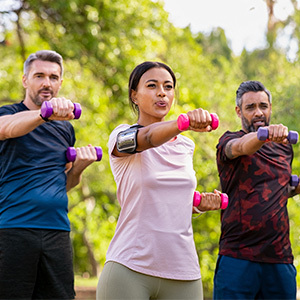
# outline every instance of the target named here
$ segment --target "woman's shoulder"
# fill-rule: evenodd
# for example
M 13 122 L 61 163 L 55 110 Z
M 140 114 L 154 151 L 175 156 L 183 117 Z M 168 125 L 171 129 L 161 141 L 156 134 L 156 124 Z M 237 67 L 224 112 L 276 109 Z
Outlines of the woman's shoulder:
M 114 136 L 118 134 L 118 133 L 127 129 L 135 125 L 123 124 L 121 124 L 116 127 L 115 128 L 111 133 L 110 136 Z
M 181 134 L 177 136 L 178 143 L 179 142 L 183 143 L 187 146 L 192 148 L 193 149 L 195 148 L 195 144 L 193 140 L 188 137 L 185 136 Z

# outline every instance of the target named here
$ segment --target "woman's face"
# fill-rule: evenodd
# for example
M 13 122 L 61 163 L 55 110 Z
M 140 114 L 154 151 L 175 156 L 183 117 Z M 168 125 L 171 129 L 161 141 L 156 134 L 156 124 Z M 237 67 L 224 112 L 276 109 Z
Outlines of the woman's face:
M 169 111 L 172 105 L 174 98 L 174 83 L 171 75 L 166 69 L 162 68 L 157 68 L 155 67 L 145 72 L 140 79 L 138 86 L 136 91 L 132 91 L 131 97 L 133 102 L 138 105 L 139 111 L 139 117 L 138 124 L 145 126 L 155 122 L 162 121 Z

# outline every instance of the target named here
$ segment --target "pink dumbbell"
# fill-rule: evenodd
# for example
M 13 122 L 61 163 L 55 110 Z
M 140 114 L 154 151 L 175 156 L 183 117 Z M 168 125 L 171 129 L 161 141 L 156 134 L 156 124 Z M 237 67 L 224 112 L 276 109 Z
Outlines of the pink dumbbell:
M 41 109 L 41 113 L 42 117 L 47 118 L 49 118 L 53 113 L 53 108 L 51 102 L 47 101 L 44 101 L 42 104 Z M 81 107 L 79 103 L 73 103 L 74 105 L 74 109 L 73 111 L 74 115 L 74 119 L 79 119 L 81 115 L 82 109 L 81 111 Z
M 198 207 L 200 205 L 202 196 L 201 196 L 200 192 L 196 191 L 194 193 L 193 202 L 193 206 Z M 225 193 L 223 193 L 220 195 L 221 199 L 221 204 L 220 208 L 222 209 L 226 209 L 228 205 L 228 195 Z
M 178 129 L 181 131 L 187 130 L 190 124 L 190 122 L 189 118 L 187 114 L 180 114 L 177 120 Z M 211 124 L 210 124 L 213 130 L 217 129 L 219 125 L 219 119 L 217 115 L 218 114 L 212 113 L 210 115 L 212 119 Z
M 69 147 L 66 152 L 67 161 L 72 162 L 74 162 L 76 158 L 77 152 L 76 154 L 76 149 L 73 147 Z M 95 147 L 96 152 L 97 156 L 97 161 L 101 161 L 103 153 L 102 148 L 100 147 Z

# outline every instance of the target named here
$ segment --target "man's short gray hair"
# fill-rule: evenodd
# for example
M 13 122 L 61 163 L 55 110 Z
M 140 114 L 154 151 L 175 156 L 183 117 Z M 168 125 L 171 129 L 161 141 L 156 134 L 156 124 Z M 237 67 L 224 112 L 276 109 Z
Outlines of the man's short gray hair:
M 23 71 L 25 75 L 28 75 L 29 70 L 32 63 L 37 60 L 46 61 L 57 63 L 60 67 L 61 71 L 60 74 L 62 78 L 63 74 L 63 59 L 61 55 L 54 51 L 50 50 L 41 50 L 34 53 L 30 54 L 26 61 L 25 60 Z

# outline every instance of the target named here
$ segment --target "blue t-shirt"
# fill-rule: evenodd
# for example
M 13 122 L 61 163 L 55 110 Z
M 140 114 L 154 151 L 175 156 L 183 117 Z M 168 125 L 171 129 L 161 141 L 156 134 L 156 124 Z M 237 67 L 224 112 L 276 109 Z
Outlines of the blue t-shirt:
M 70 231 L 70 225 L 68 217 L 68 199 L 66 189 L 66 181 L 65 166 L 67 162 L 65 153 L 68 147 L 74 146 L 75 142 L 75 136 L 73 126 L 67 121 L 50 121 L 39 126 L 32 131 L 25 135 L 17 138 L 13 138 L 0 141 L 0 228 L 33 228 L 63 230 Z M 28 108 L 22 103 L 10 105 L 0 107 L 0 116 L 6 115 L 28 110 Z

